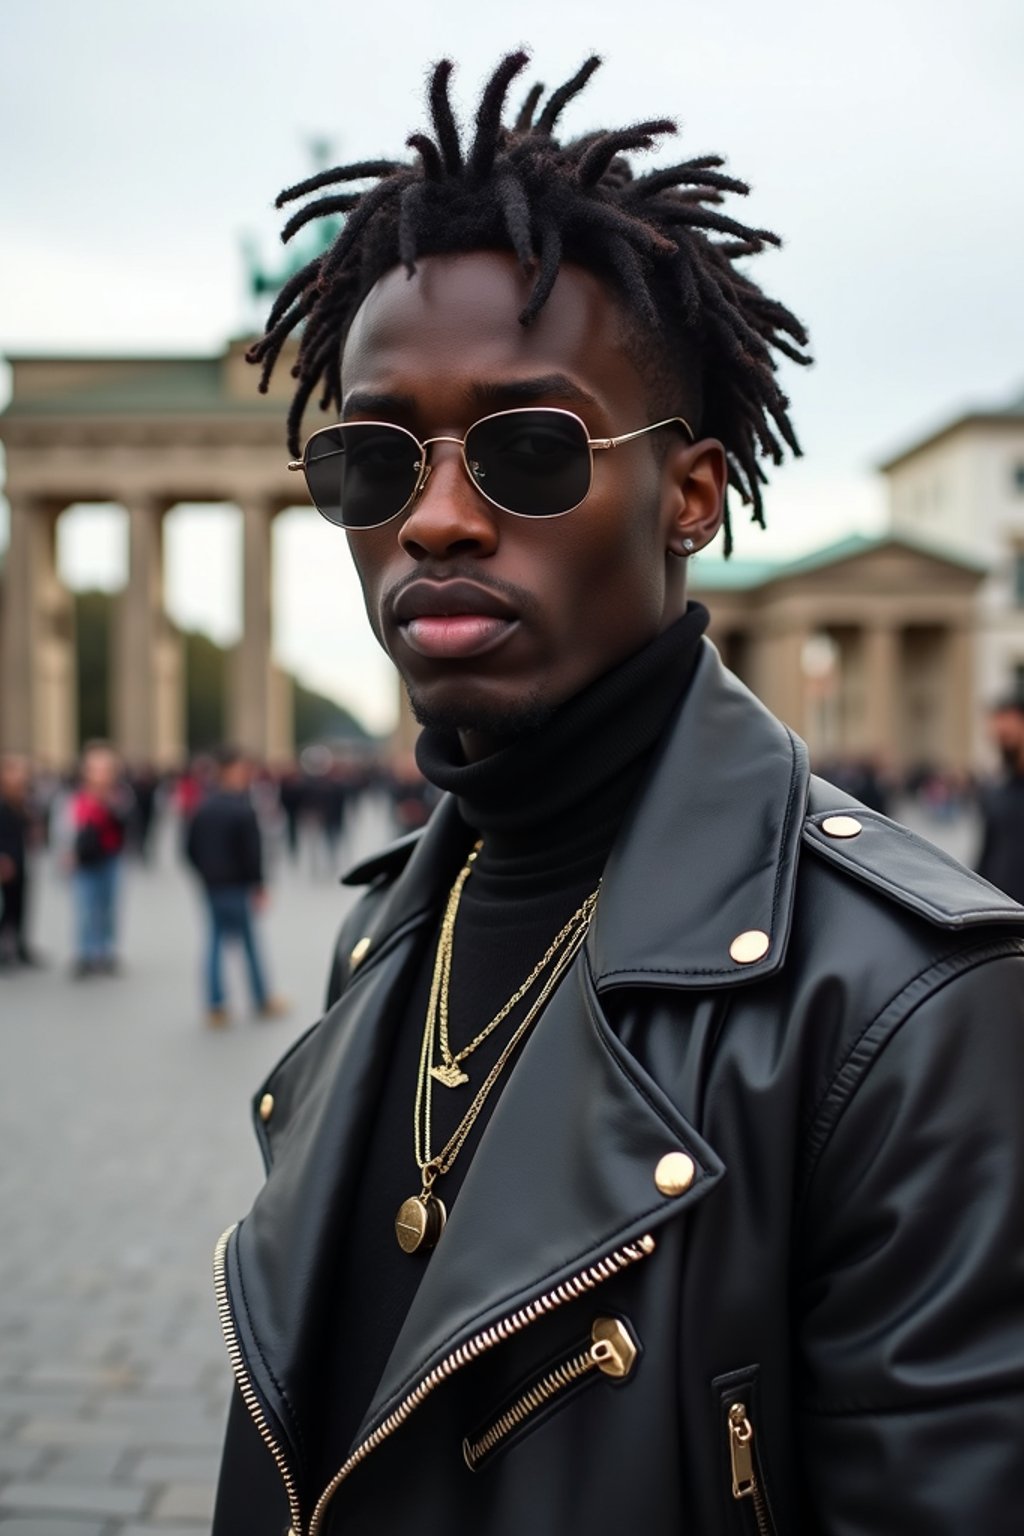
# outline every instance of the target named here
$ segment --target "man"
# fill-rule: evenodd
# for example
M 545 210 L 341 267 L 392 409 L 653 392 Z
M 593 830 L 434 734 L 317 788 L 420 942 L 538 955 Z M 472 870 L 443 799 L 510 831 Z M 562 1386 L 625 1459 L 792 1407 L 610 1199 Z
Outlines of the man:
M 76 955 L 71 973 L 78 979 L 99 975 L 116 975 L 121 967 L 118 955 L 118 900 L 121 862 L 132 803 L 130 793 L 123 779 L 120 756 L 103 740 L 87 742 L 82 755 L 78 787 L 71 799 L 68 862 L 71 868 L 75 911 Z
M 211 1027 L 222 1027 L 229 1022 L 221 956 L 225 942 L 241 944 L 245 956 L 253 1009 L 258 1018 L 279 1018 L 288 1010 L 282 1000 L 269 994 L 252 914 L 265 903 L 261 833 L 249 793 L 251 778 L 250 765 L 242 753 L 233 747 L 223 747 L 217 755 L 217 787 L 197 809 L 188 827 L 186 854 L 203 884 L 208 920 L 208 942 L 205 975 L 207 1022 Z
M 0 968 L 17 965 L 33 966 L 41 963 L 28 945 L 26 934 L 27 902 L 27 846 L 33 830 L 29 799 L 31 784 L 30 764 L 26 758 L 17 754 L 4 754 L 0 759 Z
M 1024 700 L 1011 696 L 996 702 L 990 713 L 990 733 L 1004 767 L 1004 778 L 998 783 L 987 787 L 981 797 L 983 828 L 982 846 L 978 859 L 978 873 L 1017 901 L 1024 901 Z
M 625 159 L 666 123 L 559 142 L 556 121 L 597 63 L 503 127 L 504 98 L 522 55 L 506 58 L 484 92 L 470 145 L 455 130 L 442 63 L 429 88 L 435 136 L 415 135 L 416 165 L 384 161 L 323 173 L 282 198 L 328 189 L 293 220 L 346 211 L 338 242 L 283 290 L 257 354 L 269 366 L 294 325 L 304 321 L 291 439 L 315 390 L 341 420 L 305 446 L 302 463 L 319 510 L 347 530 L 374 632 L 400 669 L 423 729 L 418 762 L 445 796 L 427 826 L 348 875 L 367 891 L 343 930 L 326 1015 L 272 1073 L 255 1104 L 268 1178 L 250 1214 L 217 1245 L 215 1291 L 236 1379 L 214 1529 L 217 1536 L 383 1532 L 550 1536 L 567 1533 L 1016 1533 L 1024 1455 L 1024 1206 L 1020 1084 L 1024 1077 L 1024 912 L 941 854 L 808 775 L 805 749 L 728 674 L 701 635 L 706 615 L 685 601 L 686 559 L 717 533 L 729 483 L 760 512 L 758 455 L 796 444 L 772 371 L 778 351 L 804 359 L 801 326 L 732 262 L 772 240 L 717 210 L 721 192 L 745 190 L 707 156 L 640 178 Z M 333 189 L 360 176 L 380 178 L 361 194 Z

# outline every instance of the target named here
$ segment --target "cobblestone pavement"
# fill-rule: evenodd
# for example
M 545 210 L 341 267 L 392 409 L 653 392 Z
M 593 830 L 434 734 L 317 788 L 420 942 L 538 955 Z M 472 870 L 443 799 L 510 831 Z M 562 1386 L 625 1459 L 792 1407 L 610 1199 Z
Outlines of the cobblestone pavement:
M 198 982 L 201 931 L 197 901 L 167 839 L 156 868 L 129 868 L 124 891 L 124 978 L 73 983 L 68 974 L 69 900 L 64 882 L 44 866 L 39 873 L 34 931 L 52 963 L 45 972 L 0 977 L 0 1502 L 0 1536 L 192 1536 L 208 1529 L 229 1378 L 213 1304 L 209 1262 L 219 1232 L 247 1209 L 262 1173 L 249 1122 L 248 1098 L 281 1050 L 318 1014 L 333 935 L 349 898 L 325 873 L 280 868 L 263 926 L 276 986 L 295 1004 L 289 1020 L 271 1025 L 237 1015 L 231 1029 L 213 1033 L 202 1026 Z M 961 857 L 968 856 L 975 830 L 963 821 L 945 829 L 908 816 Z M 383 815 L 370 813 L 356 829 L 348 854 L 379 843 L 387 836 Z M 241 971 L 231 971 L 236 1004 L 241 1002 Z
M 193 1536 L 208 1529 L 230 1377 L 214 1311 L 211 1254 L 220 1231 L 246 1211 L 262 1176 L 249 1119 L 248 1098 L 277 1056 L 319 1012 L 333 936 L 350 898 L 327 873 L 279 868 L 262 926 L 275 987 L 294 1004 L 287 1020 L 271 1023 L 246 1018 L 241 966 L 230 970 L 235 1017 L 231 1028 L 215 1032 L 204 1027 L 199 993 L 200 913 L 194 889 L 176 860 L 169 828 L 154 868 L 129 867 L 123 892 L 125 976 L 71 981 L 69 896 L 64 882 L 44 862 L 36 882 L 33 934 L 51 961 L 46 971 L 0 975 L 0 1536 Z M 388 829 L 372 807 L 357 826 L 345 855 L 383 841 Z

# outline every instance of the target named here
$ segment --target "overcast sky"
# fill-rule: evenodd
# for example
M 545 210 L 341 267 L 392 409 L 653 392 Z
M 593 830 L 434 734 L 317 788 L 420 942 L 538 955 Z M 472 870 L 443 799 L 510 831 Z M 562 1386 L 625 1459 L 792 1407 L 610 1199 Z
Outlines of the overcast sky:
M 501 7 L 456 0 L 362 6 L 317 0 L 178 0 L 171 6 L 124 0 L 7 0 L 0 21 L 0 352 L 213 352 L 250 320 L 239 242 L 251 234 L 269 261 L 276 258 L 275 192 L 307 171 L 309 138 L 331 137 L 341 159 L 399 153 L 409 131 L 424 124 L 422 81 L 427 63 L 447 53 L 458 61 L 457 91 L 467 110 L 496 57 L 523 42 L 533 51 L 536 76 L 557 85 L 593 50 L 607 62 L 565 120 L 570 132 L 667 113 L 681 122 L 681 153 L 721 152 L 755 190 L 739 213 L 784 235 L 785 249 L 756 260 L 756 277 L 809 324 L 817 367 L 786 375 L 806 458 L 776 475 L 768 497 L 769 533 L 739 528 L 739 555 L 783 554 L 881 523 L 884 499 L 871 467 L 890 450 L 971 403 L 998 403 L 1024 391 L 1024 90 L 1024 4 L 1019 0 L 774 0 L 641 0 L 631 7 L 609 0 L 527 0 Z M 293 513 L 277 527 L 277 648 L 282 660 L 382 725 L 393 695 L 368 638 L 343 539 L 313 514 Z M 168 527 L 168 602 L 174 616 L 230 640 L 238 631 L 237 522 L 222 512 L 180 510 Z M 61 525 L 61 567 L 73 584 L 118 584 L 124 571 L 123 526 L 114 514 L 76 513 Z

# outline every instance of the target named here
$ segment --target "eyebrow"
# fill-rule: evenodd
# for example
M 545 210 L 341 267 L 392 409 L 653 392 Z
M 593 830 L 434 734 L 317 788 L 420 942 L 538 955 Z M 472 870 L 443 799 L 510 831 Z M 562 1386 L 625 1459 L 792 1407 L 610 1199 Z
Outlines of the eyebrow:
M 415 401 L 412 396 L 397 394 L 355 390 L 344 399 L 341 413 L 343 417 L 353 414 L 366 416 L 387 418 L 395 415 L 412 415 L 415 410 Z
M 477 381 L 468 386 L 467 394 L 474 405 L 484 410 L 497 410 L 553 399 L 580 404 L 597 405 L 596 399 L 566 375 L 559 372 L 530 378 L 496 381 Z M 416 415 L 417 401 L 412 395 L 361 390 L 354 390 L 344 399 L 341 416 L 358 415 L 386 419 Z
M 496 409 L 553 398 L 576 403 L 593 405 L 597 403 L 595 397 L 583 389 L 565 374 L 555 373 L 532 378 L 474 383 L 468 391 L 476 404 Z

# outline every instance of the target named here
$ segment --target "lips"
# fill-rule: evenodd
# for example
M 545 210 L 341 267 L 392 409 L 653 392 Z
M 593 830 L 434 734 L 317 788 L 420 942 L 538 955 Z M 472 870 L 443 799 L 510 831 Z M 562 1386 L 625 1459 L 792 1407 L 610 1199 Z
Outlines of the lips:
M 494 648 L 510 635 L 518 623 L 518 616 L 505 599 L 489 588 L 470 581 L 451 579 L 440 582 L 422 580 L 413 582 L 400 593 L 393 606 L 393 616 L 407 645 L 421 656 L 436 659 L 461 659 L 479 655 Z
M 394 603 L 394 616 L 399 625 L 424 617 L 438 617 L 485 616 L 509 621 L 517 616 L 506 600 L 487 587 L 461 579 L 453 579 L 437 582 L 421 579 L 404 588 Z

